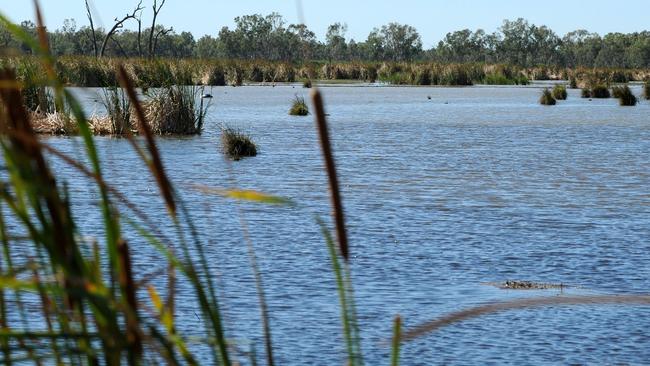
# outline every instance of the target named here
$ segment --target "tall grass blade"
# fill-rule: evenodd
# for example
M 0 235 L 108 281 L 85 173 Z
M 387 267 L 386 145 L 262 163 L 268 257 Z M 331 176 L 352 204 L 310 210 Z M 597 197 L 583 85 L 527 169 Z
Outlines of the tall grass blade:
M 650 296 L 644 295 L 601 295 L 599 296 L 582 296 L 548 297 L 516 300 L 505 302 L 483 305 L 452 313 L 436 320 L 430 321 L 415 327 L 403 333 L 401 337 L 401 341 L 405 342 L 413 340 L 426 335 L 441 328 L 460 322 L 489 314 L 513 310 L 554 306 L 600 305 L 650 305 Z
M 347 235 L 343 208 L 336 168 L 330 141 L 329 134 L 322 97 L 317 88 L 312 91 L 312 100 L 316 115 L 316 123 L 328 178 L 336 230 L 336 236 L 340 252 L 346 262 L 349 260 L 349 252 Z
M 401 333 L 401 318 L 399 315 L 394 318 L 393 335 L 392 347 L 391 358 L 391 366 L 399 366 L 400 355 L 399 357 L 400 352 L 401 338 L 402 338 Z
M 124 67 L 120 66 L 118 73 L 120 83 L 126 92 L 136 112 L 140 134 L 144 136 L 151 160 L 148 165 L 158 184 L 160 190 L 171 216 L 176 218 L 176 204 L 173 197 L 173 191 L 164 169 L 161 159 L 150 128 L 147 122 L 141 105 L 138 100 L 133 84 Z

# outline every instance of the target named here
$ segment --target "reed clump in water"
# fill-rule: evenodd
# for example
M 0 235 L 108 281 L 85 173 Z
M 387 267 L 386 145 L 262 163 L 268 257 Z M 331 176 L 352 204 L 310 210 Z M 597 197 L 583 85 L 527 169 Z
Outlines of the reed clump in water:
M 611 88 L 611 95 L 615 98 L 621 98 L 621 97 L 624 92 L 624 86 L 622 86 L 616 85 Z
M 96 134 L 122 135 L 133 130 L 132 119 L 132 108 L 129 100 L 122 88 L 112 87 L 103 90 L 102 102 L 108 115 L 106 118 L 108 119 L 108 128 L 106 128 L 106 123 L 101 123 L 103 119 L 96 118 L 97 123 L 95 124 L 96 128 L 94 130 Z
M 567 98 L 567 91 L 565 86 L 563 85 L 557 85 L 553 88 L 552 92 L 552 96 L 557 100 L 566 100 Z
M 191 86 L 171 86 L 164 88 L 152 91 L 149 99 L 144 102 L 143 105 L 147 119 L 151 125 L 152 133 L 160 135 L 187 135 L 200 134 L 202 130 L 204 120 L 208 106 L 201 107 L 197 102 L 203 93 L 203 88 Z
M 611 94 L 609 89 L 604 85 L 600 84 L 591 88 L 591 95 L 593 98 L 602 99 L 606 99 L 611 97 Z
M 296 116 L 306 116 L 310 114 L 309 109 L 303 97 L 296 96 L 294 100 L 292 101 L 292 105 L 289 111 L 289 115 Z
M 548 89 L 544 89 L 540 98 L 540 104 L 549 106 L 556 105 L 556 100 L 553 96 L 553 93 Z
M 582 90 L 581 88 L 581 98 L 591 98 L 592 96 L 592 94 L 591 89 L 587 88 L 583 88 Z
M 249 135 L 239 130 L 229 127 L 227 127 L 222 130 L 221 140 L 223 153 L 228 157 L 236 161 L 244 157 L 253 157 L 257 155 L 257 146 Z
M 650 100 L 650 81 L 646 81 L 643 86 L 643 96 L 646 100 Z
M 619 89 L 616 94 L 618 96 L 616 96 L 619 100 L 619 104 L 622 106 L 634 106 L 637 104 L 638 100 L 631 90 L 626 84 L 625 86 L 619 87 L 618 86 Z

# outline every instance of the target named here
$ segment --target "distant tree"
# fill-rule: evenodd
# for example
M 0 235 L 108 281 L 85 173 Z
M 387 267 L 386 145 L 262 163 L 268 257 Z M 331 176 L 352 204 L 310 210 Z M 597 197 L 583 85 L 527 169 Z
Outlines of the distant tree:
M 334 23 L 328 27 L 326 35 L 326 45 L 328 52 L 328 56 L 330 60 L 345 60 L 348 56 L 347 49 L 347 45 L 346 41 L 345 36 L 347 32 L 347 25 L 340 23 Z
M 215 58 L 220 56 L 219 50 L 220 48 L 220 44 L 219 40 L 208 35 L 205 35 L 196 42 L 195 48 L 194 55 L 199 58 Z
M 602 47 L 602 39 L 598 34 L 589 32 L 585 30 L 582 29 L 570 32 L 565 35 L 562 40 L 561 51 L 566 66 L 573 67 L 581 66 L 592 67 Z
M 420 36 L 416 29 L 409 25 L 404 25 L 397 23 L 390 23 L 387 25 L 382 26 L 380 33 L 383 39 L 383 47 L 385 52 L 385 56 L 395 61 L 399 61 L 412 60 L 420 56 L 422 49 L 422 44 Z

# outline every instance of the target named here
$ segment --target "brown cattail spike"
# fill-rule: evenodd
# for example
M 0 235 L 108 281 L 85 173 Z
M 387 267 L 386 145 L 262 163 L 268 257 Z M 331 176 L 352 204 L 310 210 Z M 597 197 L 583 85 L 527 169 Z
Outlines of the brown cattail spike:
M 336 235 L 339 245 L 339 249 L 346 262 L 349 260 L 349 252 L 347 236 L 345 224 L 344 212 L 340 192 L 335 163 L 332 151 L 322 98 L 317 88 L 312 91 L 312 99 L 314 106 L 317 126 L 329 181 L 330 190 L 336 229 Z

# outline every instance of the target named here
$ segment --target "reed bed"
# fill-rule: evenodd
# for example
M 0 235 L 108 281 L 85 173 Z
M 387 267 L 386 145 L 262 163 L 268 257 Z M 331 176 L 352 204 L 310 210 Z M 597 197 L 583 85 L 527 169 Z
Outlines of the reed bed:
M 259 60 L 169 59 L 126 59 L 79 57 L 62 57 L 56 62 L 55 69 L 58 76 L 66 85 L 85 87 L 108 87 L 117 85 L 114 69 L 119 64 L 123 64 L 137 87 L 151 88 L 178 85 L 211 85 L 218 86 L 229 85 L 238 86 L 248 83 L 291 83 L 301 79 L 318 80 L 343 80 L 373 82 L 379 81 L 396 85 L 425 85 L 458 86 L 480 84 L 503 85 L 526 85 L 532 80 L 569 80 L 571 87 L 588 87 L 599 84 L 624 83 L 631 81 L 646 81 L 650 76 L 650 69 L 614 69 L 542 67 L 525 68 L 502 64 L 484 64 L 480 63 L 448 64 L 432 62 L 325 62 L 309 61 L 297 64 Z M 38 67 L 38 63 L 32 56 L 5 58 L 4 63 L 16 69 Z M 37 70 L 41 75 L 43 70 Z
M 143 107 L 145 111 L 146 119 L 151 124 L 152 132 L 157 135 L 192 135 L 201 133 L 208 106 L 202 106 L 197 105 L 197 101 L 203 93 L 203 88 L 191 86 L 173 86 L 153 91 L 147 100 L 143 101 Z

